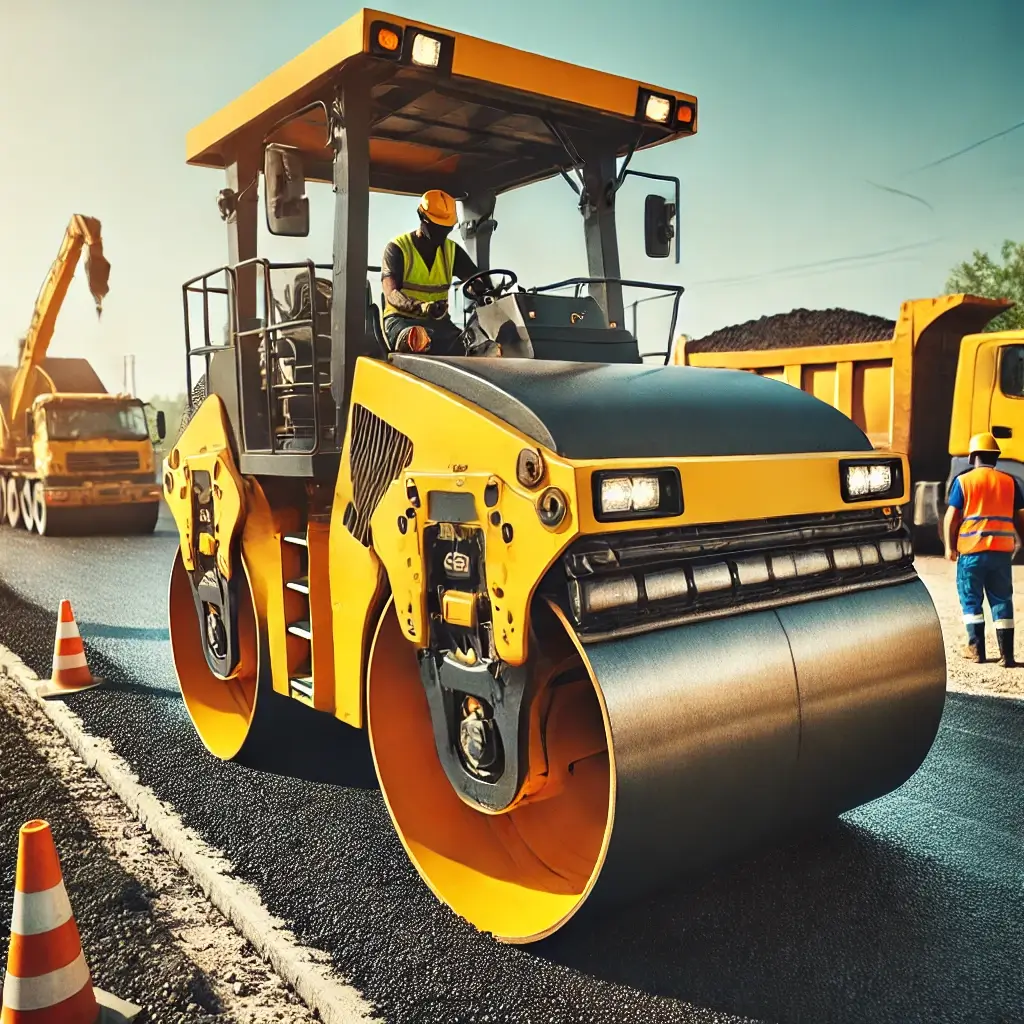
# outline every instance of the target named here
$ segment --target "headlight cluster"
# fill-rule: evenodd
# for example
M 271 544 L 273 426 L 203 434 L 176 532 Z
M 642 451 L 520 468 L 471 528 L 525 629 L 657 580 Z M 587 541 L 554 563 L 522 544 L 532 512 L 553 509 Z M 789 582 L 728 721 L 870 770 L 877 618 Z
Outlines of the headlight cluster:
M 844 501 L 851 502 L 901 497 L 904 492 L 902 462 L 897 459 L 866 460 L 844 460 L 840 462 L 840 486 Z
M 674 468 L 660 470 L 610 471 L 595 473 L 593 479 L 595 517 L 600 521 L 612 521 L 624 519 L 642 519 L 680 515 L 683 509 L 681 487 L 678 473 Z

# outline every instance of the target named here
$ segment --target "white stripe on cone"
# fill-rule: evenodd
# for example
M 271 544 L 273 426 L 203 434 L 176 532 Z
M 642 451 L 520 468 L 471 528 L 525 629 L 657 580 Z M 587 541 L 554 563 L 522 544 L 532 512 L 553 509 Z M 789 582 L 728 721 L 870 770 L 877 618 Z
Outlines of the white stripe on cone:
M 20 936 L 31 936 L 45 933 L 64 925 L 72 916 L 72 910 L 63 880 L 59 884 L 48 890 L 32 893 L 15 892 L 11 932 Z
M 72 963 L 62 968 L 34 978 L 19 978 L 8 972 L 4 981 L 2 999 L 3 1006 L 15 1011 L 29 1011 L 50 1008 L 78 994 L 90 980 L 90 974 L 83 952 Z
M 64 671 L 87 666 L 87 661 L 84 653 L 69 655 L 56 655 L 54 661 L 54 667 L 56 671 Z
M 70 622 L 58 621 L 56 635 L 57 639 L 64 639 L 81 637 L 76 622 L 73 618 Z

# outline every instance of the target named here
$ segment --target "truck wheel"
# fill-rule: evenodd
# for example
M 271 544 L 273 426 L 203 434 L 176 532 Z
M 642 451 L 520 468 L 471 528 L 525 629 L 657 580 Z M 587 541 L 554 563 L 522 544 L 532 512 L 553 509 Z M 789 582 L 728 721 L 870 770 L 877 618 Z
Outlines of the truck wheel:
M 33 517 L 32 513 L 33 499 L 32 482 L 26 479 L 22 486 L 20 496 L 20 504 L 21 522 L 25 530 L 31 532 L 33 528 Z
M 16 477 L 12 477 L 7 480 L 5 495 L 6 513 L 8 523 L 13 527 L 17 527 L 20 520 L 20 504 Z
M 47 535 L 48 511 L 45 499 L 44 485 L 40 480 L 33 485 L 32 496 L 32 510 L 31 523 L 40 535 Z
M 127 531 L 132 534 L 152 534 L 155 530 L 159 516 L 160 502 L 148 502 L 131 508 L 131 521 Z

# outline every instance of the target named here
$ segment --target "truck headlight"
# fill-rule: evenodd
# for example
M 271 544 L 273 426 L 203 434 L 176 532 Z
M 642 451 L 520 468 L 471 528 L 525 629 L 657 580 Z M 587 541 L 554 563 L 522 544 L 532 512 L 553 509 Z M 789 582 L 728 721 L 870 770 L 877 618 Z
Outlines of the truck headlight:
M 893 459 L 866 460 L 844 460 L 840 462 L 840 486 L 843 499 L 848 502 L 893 498 L 903 496 L 903 480 L 902 461 Z
M 600 521 L 612 521 L 622 519 L 640 519 L 680 515 L 682 511 L 682 495 L 678 472 L 675 468 L 662 470 L 606 471 L 595 473 L 593 479 L 595 517 Z

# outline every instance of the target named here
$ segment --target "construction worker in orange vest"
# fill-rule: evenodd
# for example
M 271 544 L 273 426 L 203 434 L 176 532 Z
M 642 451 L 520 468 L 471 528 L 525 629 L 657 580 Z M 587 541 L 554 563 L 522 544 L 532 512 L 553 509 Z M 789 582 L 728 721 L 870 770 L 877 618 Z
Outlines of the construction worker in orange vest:
M 980 433 L 971 438 L 969 450 L 970 468 L 956 478 L 951 486 L 944 526 L 946 559 L 957 562 L 957 588 L 967 635 L 967 646 L 962 653 L 969 661 L 985 662 L 985 622 L 983 601 L 987 594 L 1000 652 L 999 664 L 1009 668 L 1015 666 L 1012 562 L 1018 534 L 1024 538 L 1024 492 L 1014 477 L 995 468 L 1000 452 L 999 445 L 991 433 Z

